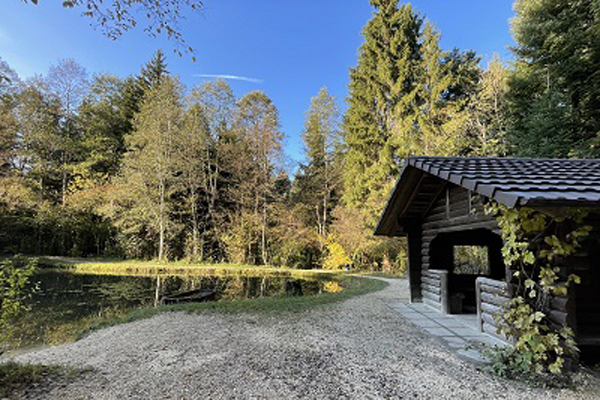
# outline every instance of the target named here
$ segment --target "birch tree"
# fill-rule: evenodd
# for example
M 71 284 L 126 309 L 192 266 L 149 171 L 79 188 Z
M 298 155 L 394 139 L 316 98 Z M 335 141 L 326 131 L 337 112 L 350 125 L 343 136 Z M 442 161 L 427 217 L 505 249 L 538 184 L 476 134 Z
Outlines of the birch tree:
M 167 77 L 162 83 L 146 94 L 136 118 L 133 133 L 126 139 L 127 151 L 124 158 L 121 184 L 129 194 L 129 206 L 120 220 L 120 224 L 125 228 L 139 227 L 141 231 L 147 231 L 156 237 L 157 258 L 160 262 L 168 257 L 168 242 L 175 232 L 175 224 L 172 217 L 173 207 L 172 195 L 177 189 L 178 179 L 177 175 L 176 148 L 180 133 L 184 108 L 181 103 L 181 86 L 175 78 Z

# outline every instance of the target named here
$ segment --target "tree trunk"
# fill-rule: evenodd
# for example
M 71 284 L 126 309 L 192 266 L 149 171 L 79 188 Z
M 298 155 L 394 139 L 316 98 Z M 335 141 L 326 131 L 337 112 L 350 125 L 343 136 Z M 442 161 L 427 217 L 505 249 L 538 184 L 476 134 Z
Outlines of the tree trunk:
M 159 187 L 160 187 L 159 212 L 159 239 L 158 260 L 162 261 L 164 257 L 165 227 L 164 218 L 165 218 L 164 214 L 165 202 L 165 191 L 164 182 L 161 180 Z
M 266 243 L 266 198 L 264 199 L 263 208 L 262 230 L 261 236 L 262 254 L 262 264 L 267 264 Z

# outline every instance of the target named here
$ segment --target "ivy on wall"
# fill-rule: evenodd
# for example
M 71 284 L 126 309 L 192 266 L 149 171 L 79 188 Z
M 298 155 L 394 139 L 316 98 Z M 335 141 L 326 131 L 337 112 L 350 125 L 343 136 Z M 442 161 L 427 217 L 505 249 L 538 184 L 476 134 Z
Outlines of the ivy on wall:
M 499 331 L 515 341 L 515 348 L 508 354 L 502 351 L 502 361 L 508 369 L 516 374 L 523 374 L 533 376 L 561 374 L 565 369 L 565 358 L 576 356 L 578 351 L 572 329 L 565 324 L 560 324 L 550 317 L 552 298 L 567 297 L 571 284 L 580 282 L 580 278 L 573 273 L 573 268 L 569 263 L 569 257 L 575 254 L 581 247 L 581 243 L 590 234 L 592 227 L 584 223 L 589 211 L 582 209 L 569 210 L 561 209 L 548 209 L 543 212 L 529 208 L 512 208 L 490 201 L 485 205 L 485 212 L 495 216 L 501 229 L 504 245 L 502 253 L 505 262 L 513 274 L 512 282 L 514 289 L 513 297 L 503 316 L 499 316 L 501 322 Z

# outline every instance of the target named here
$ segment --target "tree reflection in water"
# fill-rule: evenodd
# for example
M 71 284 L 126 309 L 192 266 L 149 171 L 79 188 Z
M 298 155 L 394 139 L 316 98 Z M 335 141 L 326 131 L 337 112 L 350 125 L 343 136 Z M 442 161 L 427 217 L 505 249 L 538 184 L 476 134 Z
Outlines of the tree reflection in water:
M 31 300 L 31 311 L 18 321 L 12 343 L 12 347 L 59 343 L 72 339 L 75 333 L 92 324 L 94 319 L 107 316 L 120 315 L 141 307 L 158 306 L 162 297 L 184 292 L 201 289 L 215 290 L 214 301 L 227 300 L 308 295 L 331 291 L 332 285 L 331 276 L 324 279 L 297 279 L 288 277 L 250 276 L 174 276 L 164 275 L 142 276 L 125 276 L 82 274 L 61 271 L 44 271 L 32 278 L 32 282 L 39 282 L 40 289 Z

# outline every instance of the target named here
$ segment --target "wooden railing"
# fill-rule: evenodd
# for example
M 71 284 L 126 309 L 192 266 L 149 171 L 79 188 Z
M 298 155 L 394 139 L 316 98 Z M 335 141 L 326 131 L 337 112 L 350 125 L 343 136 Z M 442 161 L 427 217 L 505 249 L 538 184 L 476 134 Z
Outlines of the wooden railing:
M 505 336 L 497 332 L 501 322 L 494 316 L 502 316 L 511 299 L 511 290 L 510 285 L 503 281 L 495 280 L 483 277 L 479 277 L 476 281 L 477 311 L 480 331 L 485 332 L 505 340 Z
M 436 270 L 430 269 L 423 271 L 421 279 L 422 279 L 422 295 L 424 303 L 437 309 L 445 313 L 449 313 L 448 304 L 448 270 Z

